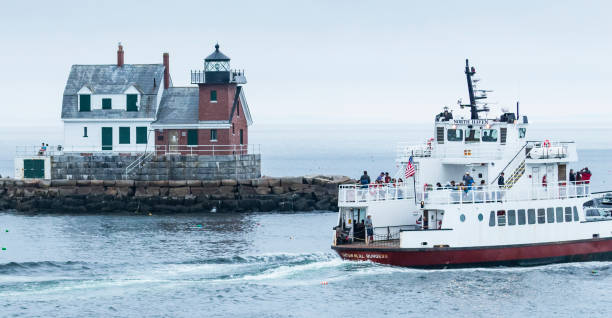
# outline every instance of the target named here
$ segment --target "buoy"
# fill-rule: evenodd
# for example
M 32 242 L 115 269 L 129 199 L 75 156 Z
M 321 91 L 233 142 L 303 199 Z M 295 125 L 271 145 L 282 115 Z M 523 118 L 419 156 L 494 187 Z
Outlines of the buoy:
M 2 247 L 3 252 L 5 250 L 7 249 L 4 247 Z
M 149 211 L 148 216 L 152 216 L 152 212 L 151 214 Z

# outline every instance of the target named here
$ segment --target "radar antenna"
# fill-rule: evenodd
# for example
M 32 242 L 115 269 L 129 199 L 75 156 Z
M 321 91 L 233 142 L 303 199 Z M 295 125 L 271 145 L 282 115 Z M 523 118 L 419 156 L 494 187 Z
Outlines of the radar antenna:
M 488 112 L 489 109 L 486 103 L 478 102 L 487 98 L 487 93 L 493 91 L 489 90 L 485 90 L 475 89 L 476 83 L 480 81 L 480 79 L 472 78 L 476 72 L 475 68 L 469 66 L 469 61 L 470 60 L 466 59 L 466 64 L 465 71 L 468 87 L 468 91 L 470 100 L 470 104 L 460 104 L 460 108 L 470 107 L 471 119 L 479 119 L 478 112 Z M 475 96 L 475 92 L 479 94 Z

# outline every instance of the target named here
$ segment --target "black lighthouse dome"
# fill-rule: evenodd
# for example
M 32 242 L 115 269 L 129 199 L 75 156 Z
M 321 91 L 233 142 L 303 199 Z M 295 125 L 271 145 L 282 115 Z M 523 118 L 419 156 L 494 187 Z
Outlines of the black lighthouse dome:
M 230 58 L 224 54 L 219 50 L 219 46 L 218 42 L 215 46 L 215 51 L 207 57 L 205 59 L 205 68 L 204 66 L 205 74 L 205 83 L 229 83 L 230 79 Z

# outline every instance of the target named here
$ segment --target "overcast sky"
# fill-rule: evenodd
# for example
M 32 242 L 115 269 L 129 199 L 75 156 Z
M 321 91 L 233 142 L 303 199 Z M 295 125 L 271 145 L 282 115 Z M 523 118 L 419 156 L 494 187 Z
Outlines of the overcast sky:
M 534 119 L 553 119 L 563 122 L 596 120 L 600 122 L 612 118 L 612 23 L 610 2 L 578 1 L 350 1 L 148 1 L 138 3 L 127 1 L 15 1 L 3 2 L 0 14 L 1 46 L 0 55 L 1 125 L 5 127 L 61 126 L 60 118 L 62 93 L 72 64 L 111 64 L 116 62 L 117 41 L 124 43 L 126 63 L 161 63 L 163 52 L 170 52 L 171 74 L 175 86 L 188 86 L 190 69 L 202 69 L 203 58 L 212 52 L 214 44 L 218 41 L 223 52 L 232 58 L 232 67 L 247 70 L 246 94 L 256 125 L 279 123 L 370 124 L 430 122 L 443 105 L 454 105 L 458 98 L 468 99 L 463 69 L 466 57 L 475 65 L 483 88 L 493 89 L 490 100 L 512 109 L 519 98 L 524 112 Z

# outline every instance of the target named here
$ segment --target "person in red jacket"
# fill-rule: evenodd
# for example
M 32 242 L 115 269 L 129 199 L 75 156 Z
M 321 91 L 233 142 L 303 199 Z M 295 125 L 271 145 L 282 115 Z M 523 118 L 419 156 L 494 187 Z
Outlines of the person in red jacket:
M 586 166 L 582 171 L 581 176 L 582 176 L 582 180 L 585 184 L 589 184 L 590 183 L 590 179 L 592 175 L 590 171 Z

